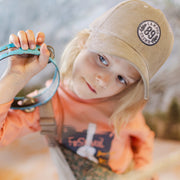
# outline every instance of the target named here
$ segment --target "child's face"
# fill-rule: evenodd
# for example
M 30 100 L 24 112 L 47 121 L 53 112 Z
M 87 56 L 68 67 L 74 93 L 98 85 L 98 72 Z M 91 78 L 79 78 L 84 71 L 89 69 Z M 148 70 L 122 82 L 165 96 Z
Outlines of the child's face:
M 114 56 L 110 56 L 89 51 L 87 48 L 83 48 L 75 60 L 74 65 L 73 63 L 72 77 L 70 85 L 72 91 L 79 97 L 83 99 L 92 99 L 109 97 L 118 94 L 126 88 L 140 79 L 140 75 L 138 71 L 124 59 L 118 58 Z

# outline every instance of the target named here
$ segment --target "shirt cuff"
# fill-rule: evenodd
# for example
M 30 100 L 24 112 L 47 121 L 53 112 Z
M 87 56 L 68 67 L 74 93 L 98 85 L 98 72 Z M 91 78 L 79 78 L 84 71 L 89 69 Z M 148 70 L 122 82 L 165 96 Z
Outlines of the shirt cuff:
M 0 104 L 0 114 L 4 112 L 7 112 L 9 109 L 11 105 L 14 100 L 12 100 L 8 102 L 3 104 Z

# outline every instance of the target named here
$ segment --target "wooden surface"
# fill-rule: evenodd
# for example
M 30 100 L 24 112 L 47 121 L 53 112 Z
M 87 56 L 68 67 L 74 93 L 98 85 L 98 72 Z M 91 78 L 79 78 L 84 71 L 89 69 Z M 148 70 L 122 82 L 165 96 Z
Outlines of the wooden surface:
M 5 147 L 0 147 L 0 180 L 41 180 L 39 179 L 48 180 L 58 180 L 58 175 L 57 170 L 51 159 L 47 145 L 45 140 L 43 136 L 38 133 L 34 133 L 20 139 Z M 166 157 L 170 153 L 175 152 L 180 149 L 180 142 L 175 141 L 171 141 L 156 139 L 155 142 L 155 147 L 153 156 L 155 160 Z M 160 173 L 159 176 L 159 180 L 180 180 L 180 163 L 179 165 Z
M 36 133 L 29 135 L 18 140 L 17 140 L 8 146 L 1 148 L 0 149 L 0 180 L 41 180 L 39 179 L 48 180 L 58 180 L 58 176 L 56 168 L 51 159 L 47 145 L 45 140 L 43 136 L 42 137 L 39 133 Z

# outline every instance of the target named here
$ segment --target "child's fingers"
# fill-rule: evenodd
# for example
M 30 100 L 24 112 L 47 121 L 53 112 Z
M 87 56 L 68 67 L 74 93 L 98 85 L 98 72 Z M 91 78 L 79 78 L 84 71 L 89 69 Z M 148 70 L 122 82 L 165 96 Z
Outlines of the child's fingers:
M 23 31 L 19 31 L 18 34 L 19 39 L 21 46 L 22 49 L 27 50 L 29 48 L 27 36 L 25 32 Z
M 39 45 L 43 44 L 45 40 L 45 34 L 42 32 L 38 32 L 36 36 L 36 44 Z
M 30 49 L 35 49 L 36 45 L 35 38 L 34 34 L 32 30 L 27 30 L 26 33 L 29 46 Z
M 11 34 L 9 37 L 9 43 L 13 43 L 18 49 L 20 46 L 19 38 L 14 34 Z
M 40 54 L 39 58 L 33 59 L 34 60 L 30 62 L 32 63 L 28 63 L 28 73 L 30 73 L 30 76 L 33 76 L 38 73 L 43 69 L 45 68 L 48 62 L 50 52 L 49 54 L 49 52 L 45 43 L 43 43 L 40 48 Z M 35 57 L 37 57 L 36 55 Z
M 40 51 L 39 61 L 39 65 L 43 68 L 47 65 L 49 59 L 50 53 L 48 49 L 47 48 L 46 44 L 44 42 L 41 46 Z

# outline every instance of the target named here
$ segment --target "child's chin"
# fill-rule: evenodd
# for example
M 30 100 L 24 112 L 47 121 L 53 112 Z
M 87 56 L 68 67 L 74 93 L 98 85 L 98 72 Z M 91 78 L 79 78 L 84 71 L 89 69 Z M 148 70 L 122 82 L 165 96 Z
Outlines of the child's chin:
M 88 92 L 89 89 L 85 90 L 81 90 L 85 87 L 77 88 L 79 87 L 75 88 L 74 87 L 74 92 L 78 98 L 79 96 L 80 99 L 89 100 L 87 99 L 92 99 L 96 98 L 93 94 L 93 92 Z
M 78 94 L 77 96 L 81 99 L 86 100 L 93 99 L 94 97 L 82 94 Z
M 87 92 L 76 92 L 76 95 L 81 99 L 85 100 L 96 99 L 96 97 L 91 94 Z

